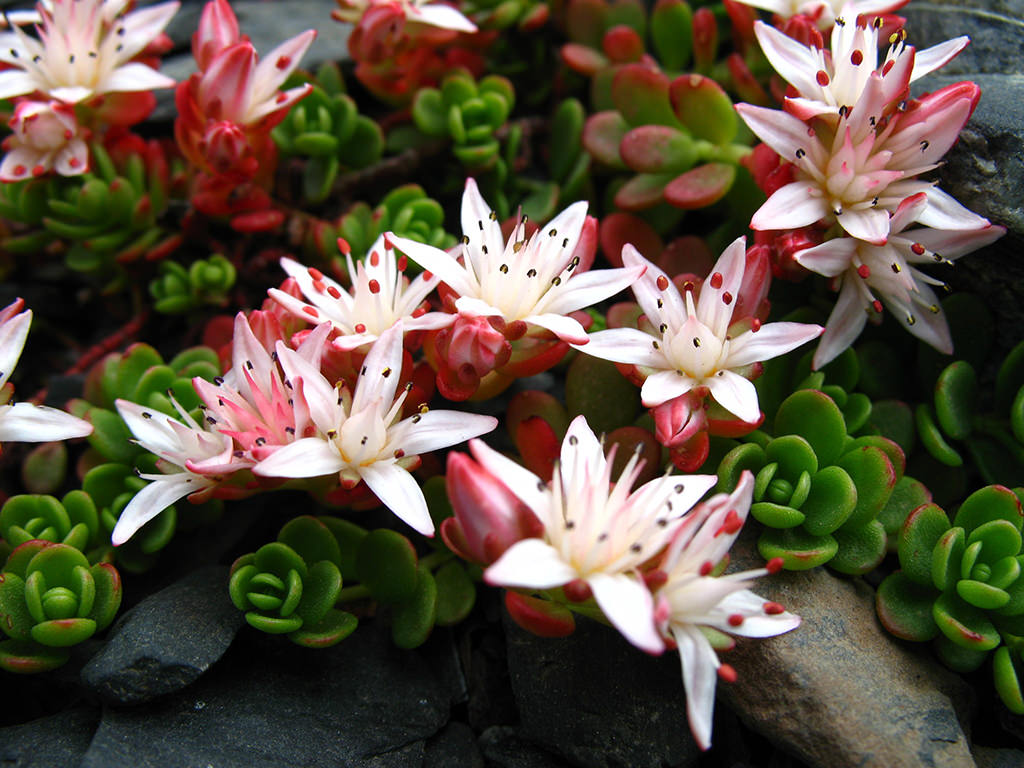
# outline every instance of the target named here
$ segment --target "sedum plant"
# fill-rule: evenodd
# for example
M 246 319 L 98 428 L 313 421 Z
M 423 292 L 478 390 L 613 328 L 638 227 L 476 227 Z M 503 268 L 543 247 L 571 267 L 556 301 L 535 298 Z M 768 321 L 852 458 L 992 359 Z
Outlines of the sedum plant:
M 155 301 L 154 310 L 166 314 L 181 314 L 198 308 L 204 305 L 224 306 L 228 304 L 230 291 L 235 283 L 237 272 L 233 264 L 220 254 L 214 254 L 208 259 L 195 260 L 187 269 L 176 261 L 168 260 L 161 263 L 159 269 L 160 275 L 149 284 L 149 291 Z

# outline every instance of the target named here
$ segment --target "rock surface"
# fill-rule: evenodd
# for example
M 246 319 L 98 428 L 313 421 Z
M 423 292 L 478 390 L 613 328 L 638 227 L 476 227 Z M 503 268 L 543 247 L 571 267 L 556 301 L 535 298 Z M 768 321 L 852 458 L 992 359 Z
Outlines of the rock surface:
M 77 768 L 88 747 L 99 720 L 99 713 L 97 709 L 83 707 L 68 710 L 52 716 L 39 719 L 20 725 L 0 728 L 0 764 L 6 768 Z
M 510 676 L 521 719 L 520 736 L 582 768 L 610 768 L 620 766 L 635 768 L 663 768 L 694 765 L 699 751 L 689 732 L 678 659 L 673 653 L 659 658 L 646 657 L 610 628 L 579 618 L 575 634 L 564 639 L 544 639 L 524 631 L 506 617 L 505 622 Z
M 973 754 L 978 768 L 1019 768 L 1024 765 L 1024 751 L 1018 749 L 975 747 Z
M 491 768 L 567 768 L 568 764 L 540 748 L 523 740 L 518 734 L 516 729 L 508 726 L 494 726 L 484 731 L 480 738 L 480 745 Z
M 82 678 L 86 685 L 107 702 L 135 705 L 181 689 L 193 682 L 225 653 L 245 619 L 231 602 L 227 592 L 228 570 L 225 566 L 208 566 L 197 570 L 185 578 L 142 601 L 119 621 L 108 643 L 82 670 Z
M 802 572 L 786 572 L 757 581 L 754 592 L 768 600 L 779 602 L 803 617 L 803 625 L 791 633 L 766 639 L 741 639 L 734 650 L 722 655 L 739 672 L 736 684 L 718 686 L 719 695 L 749 726 L 811 765 L 845 768 L 880 765 L 889 768 L 970 768 L 975 765 L 957 715 L 967 721 L 971 690 L 962 679 L 888 635 L 875 618 L 873 590 L 860 580 L 838 578 L 823 568 Z M 749 535 L 733 546 L 733 568 L 740 570 L 759 564 Z
M 1024 43 L 1024 3 L 1019 0 L 988 0 L 982 4 L 974 0 L 915 0 L 896 12 L 906 18 L 909 41 L 919 50 L 961 35 L 970 36 L 971 44 L 940 71 L 945 75 L 988 73 L 1024 73 L 1024 59 L 1019 55 Z
M 425 740 L 435 735 L 448 719 L 452 692 L 436 675 L 424 654 L 395 650 L 382 623 L 370 621 L 339 645 L 323 650 L 303 650 L 284 639 L 248 631 L 241 634 L 221 663 L 190 688 L 157 702 L 134 708 L 105 707 L 101 723 L 81 768 L 155 768 L 214 765 L 218 768 L 281 768 L 292 765 L 307 768 L 405 768 L 422 765 L 426 751 Z
M 427 742 L 422 768 L 485 768 L 484 758 L 473 731 L 466 723 L 451 722 L 434 737 Z

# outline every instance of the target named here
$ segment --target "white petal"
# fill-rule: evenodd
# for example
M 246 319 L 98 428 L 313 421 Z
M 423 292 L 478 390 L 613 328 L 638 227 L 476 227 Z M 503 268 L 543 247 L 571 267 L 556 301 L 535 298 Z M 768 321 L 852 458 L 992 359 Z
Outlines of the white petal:
M 691 390 L 695 382 L 689 377 L 681 374 L 675 370 L 668 370 L 655 373 L 646 378 L 641 389 L 641 394 L 643 405 L 649 408 L 662 404 Z
M 19 313 L 0 325 L 0 386 L 5 384 L 18 363 L 25 344 L 33 316 L 30 309 Z
M 179 454 L 182 448 L 181 442 L 170 424 L 174 419 L 161 412 L 148 409 L 136 403 L 118 399 L 115 404 L 119 414 L 140 445 L 148 451 L 166 458 L 170 455 Z
M 572 496 L 571 489 L 578 488 L 585 491 L 586 486 L 603 482 L 607 466 L 604 449 L 582 414 L 573 419 L 561 444 L 559 475 L 567 496 Z
M 475 295 L 477 291 L 475 286 L 470 280 L 464 267 L 459 264 L 453 257 L 443 250 L 405 238 L 399 237 L 389 232 L 388 237 L 392 243 L 410 259 L 438 277 L 460 295 Z
M 915 51 L 914 64 L 910 80 L 914 81 L 940 68 L 954 57 L 971 42 L 968 36 L 960 36 L 928 48 L 924 50 Z
M 749 127 L 762 141 L 773 149 L 785 160 L 793 161 L 798 150 L 818 140 L 808 136 L 807 125 L 802 121 L 783 111 L 754 106 L 747 104 L 737 104 L 736 110 Z
M 642 650 L 652 654 L 660 654 L 664 649 L 664 643 L 656 629 L 654 619 L 654 601 L 648 589 L 634 577 L 623 574 L 616 575 L 599 573 L 587 577 L 586 581 L 593 592 L 596 602 L 610 622 L 631 643 Z
M 709 387 L 712 396 L 721 406 L 744 422 L 751 423 L 757 421 L 760 415 L 757 393 L 753 383 L 744 377 L 729 370 L 721 370 L 703 382 Z
M 792 613 L 766 614 L 763 609 L 766 601 L 749 590 L 741 590 L 728 595 L 718 604 L 716 613 L 720 612 L 723 617 L 722 626 L 715 624 L 716 628 L 729 633 L 746 637 L 771 637 L 791 631 L 800 625 L 801 621 L 800 617 Z M 727 616 L 736 614 L 744 615 L 744 620 L 738 627 L 728 623 Z
M 490 474 L 499 479 L 520 499 L 532 510 L 543 523 L 547 523 L 552 514 L 551 505 L 551 495 L 543 482 L 537 476 L 519 464 L 491 448 L 480 440 L 473 440 L 468 444 L 474 457 Z
M 682 667 L 682 675 L 686 694 L 688 719 L 694 736 L 701 749 L 710 748 L 717 672 L 720 663 L 710 643 L 697 628 L 689 625 L 672 625 L 672 631 L 678 646 Z
M 755 213 L 751 220 L 750 227 L 756 230 L 777 230 L 802 227 L 812 224 L 830 213 L 823 197 L 813 194 L 819 188 L 812 182 L 801 181 L 788 184 L 776 191 Z
M 154 70 L 147 66 L 136 62 L 129 62 L 117 68 L 97 87 L 97 92 L 138 92 L 161 88 L 170 88 L 176 85 L 175 80 Z
M 547 313 L 539 315 L 530 315 L 523 318 L 526 323 L 535 325 L 550 331 L 561 340 L 570 344 L 587 345 L 589 338 L 583 326 L 575 319 L 565 315 Z
M 339 428 L 341 406 L 337 404 L 339 391 L 329 383 L 320 372 L 319 368 L 314 366 L 302 356 L 285 345 L 283 341 L 277 341 L 277 351 L 278 359 L 288 381 L 294 384 L 293 379 L 301 379 L 303 393 L 309 408 L 311 418 L 323 434 Z
M 374 343 L 366 357 L 360 374 L 357 380 L 350 413 L 355 413 L 363 410 L 379 398 L 385 403 L 386 409 L 394 401 L 403 360 L 403 325 L 399 322 L 381 334 Z
M 711 274 L 720 276 L 722 281 L 718 289 L 713 286 L 710 279 L 702 284 L 697 306 L 697 317 L 720 338 L 725 337 L 732 315 L 732 304 L 722 300 L 725 293 L 738 297 L 744 274 L 746 261 L 746 237 L 739 237 L 725 249 L 713 267 Z
M 445 447 L 453 446 L 492 431 L 498 424 L 498 420 L 492 416 L 479 415 L 457 411 L 431 410 L 422 415 L 413 423 L 415 416 L 401 422 L 394 427 L 394 431 L 402 430 L 402 439 L 394 445 L 410 456 L 419 454 Z
M 168 2 L 157 5 L 141 8 L 130 13 L 123 17 L 121 24 L 126 31 L 119 43 L 124 46 L 118 52 L 118 60 L 126 61 L 134 57 L 137 53 L 145 48 L 155 37 L 161 33 L 179 9 L 180 3 L 176 2 Z M 112 13 L 112 9 L 103 9 L 108 13 Z
M 635 266 L 630 268 L 624 268 L 588 271 L 574 276 L 559 286 L 548 291 L 539 303 L 544 309 L 545 313 L 564 314 L 592 306 L 618 293 L 636 282 L 644 271 L 644 266 Z
M 593 356 L 612 361 L 663 369 L 670 367 L 664 355 L 659 349 L 655 349 L 652 343 L 658 340 L 653 336 L 637 329 L 627 328 L 616 328 L 597 332 L 589 335 L 587 344 L 576 348 Z
M 940 254 L 943 258 L 952 260 L 990 244 L 1004 235 L 1006 231 L 1004 227 L 996 225 L 990 225 L 974 230 L 960 230 L 914 229 L 901 235 L 912 242 L 918 242 L 934 253 Z
M 756 332 L 747 331 L 734 340 L 730 349 L 727 365 L 732 368 L 748 365 L 752 363 L 765 361 L 786 353 L 819 336 L 825 331 L 820 325 L 786 322 L 777 322 L 764 325 Z
M 261 59 L 255 70 L 252 85 L 252 107 L 275 96 L 278 89 L 297 66 L 317 35 L 315 30 L 306 30 L 279 45 Z
M 817 246 L 799 251 L 795 254 L 794 259 L 802 266 L 809 270 L 827 277 L 834 277 L 850 268 L 853 258 L 857 251 L 858 243 L 857 239 L 850 237 L 837 237 L 829 240 Z
M 410 3 L 407 8 L 407 16 L 409 20 L 441 28 L 470 33 L 476 32 L 477 28 L 473 23 L 456 9 L 446 5 L 436 5 L 416 6 Z
M 112 533 L 111 540 L 116 547 L 127 541 L 144 525 L 171 505 L 194 492 L 210 486 L 210 481 L 186 472 L 167 475 L 152 481 L 138 492 L 123 510 Z
M 504 317 L 504 312 L 499 308 L 493 306 L 482 299 L 469 296 L 461 296 L 456 301 L 455 306 L 458 313 L 464 315 L 472 317 Z
M 17 69 L 9 69 L 0 73 L 0 99 L 5 99 L 17 96 L 28 94 L 36 90 L 39 86 L 38 81 L 33 77 L 27 73 Z
M 936 187 L 930 187 L 926 192 L 928 199 L 928 206 L 918 218 L 920 224 L 938 229 L 954 230 L 959 229 L 979 229 L 990 224 L 988 220 L 970 211 L 949 195 Z
M 90 423 L 57 409 L 25 402 L 21 402 L 4 408 L 0 413 L 0 442 L 12 441 L 23 442 L 45 442 L 73 438 L 84 437 L 92 433 L 93 428 Z
M 492 219 L 492 209 L 483 198 L 473 178 L 467 178 L 462 199 L 460 216 L 463 233 L 473 243 L 474 249 L 479 250 L 481 245 L 486 246 L 492 256 L 503 252 L 505 244 L 501 231 L 500 223 L 495 215 Z M 425 265 L 424 266 L 445 279 L 443 274 Z M 468 259 L 470 249 L 466 249 Z M 411 253 L 410 258 L 416 259 Z
M 413 476 L 407 471 L 393 464 L 379 462 L 354 468 L 372 492 L 398 517 L 420 533 L 426 536 L 433 536 L 434 528 L 423 493 Z
M 888 237 L 890 228 L 888 211 L 883 209 L 870 209 L 856 210 L 847 209 L 841 215 L 837 216 L 838 223 L 853 237 L 875 245 L 884 245 Z
M 827 364 L 852 344 L 862 331 L 867 320 L 864 303 L 853 281 L 860 278 L 849 276 L 844 279 L 837 302 L 826 324 L 826 328 L 813 358 L 812 366 L 816 370 Z
M 637 301 L 652 324 L 657 326 L 663 321 L 671 325 L 679 325 L 686 320 L 686 308 L 678 290 L 667 274 L 643 257 L 632 245 L 627 243 L 622 250 L 622 259 L 625 267 L 644 267 L 646 271 L 642 275 L 632 286 Z M 662 277 L 669 281 L 665 290 L 658 289 L 658 280 Z M 657 305 L 660 299 L 663 306 Z
M 552 588 L 562 586 L 578 577 L 576 570 L 566 563 L 551 545 L 539 539 L 531 538 L 518 541 L 505 551 L 499 559 L 486 569 L 484 576 L 485 581 L 490 585 L 541 589 Z
M 332 474 L 346 467 L 346 463 L 332 444 L 321 438 L 311 437 L 301 439 L 279 448 L 252 469 L 253 473 L 261 476 L 285 478 L 295 478 L 318 477 Z
M 759 20 L 754 23 L 754 32 L 766 57 L 776 71 L 802 94 L 808 96 L 820 94 L 821 86 L 816 82 L 814 75 L 820 67 L 819 59 L 806 46 Z

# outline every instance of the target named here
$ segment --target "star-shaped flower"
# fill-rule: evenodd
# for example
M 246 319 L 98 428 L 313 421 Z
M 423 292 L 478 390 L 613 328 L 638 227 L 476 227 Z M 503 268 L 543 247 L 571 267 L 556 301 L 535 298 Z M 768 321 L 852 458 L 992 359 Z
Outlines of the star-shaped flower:
M 560 459 L 549 486 L 529 471 L 475 439 L 469 446 L 478 462 L 499 479 L 532 510 L 545 528 L 542 537 L 516 541 L 485 572 L 485 581 L 495 585 L 533 589 L 548 589 L 564 586 L 578 580 L 586 583 L 606 618 L 634 645 L 653 654 L 663 651 L 664 645 L 653 624 L 653 600 L 637 568 L 657 554 L 682 522 L 683 515 L 717 482 L 715 475 L 662 476 L 630 491 L 642 467 L 634 453 L 613 486 L 610 461 L 582 415 L 572 421 L 561 446 Z
M 768 568 L 717 576 L 711 574 L 725 557 L 740 531 L 749 511 L 754 481 L 752 473 L 745 471 L 732 495 L 720 494 L 697 506 L 682 522 L 657 568 L 664 577 L 664 584 L 655 592 L 657 626 L 663 635 L 675 641 L 681 658 L 689 721 L 698 745 L 703 749 L 710 747 L 716 678 L 735 680 L 735 671 L 720 662 L 705 629 L 710 630 L 723 639 L 722 633 L 753 637 L 769 637 L 790 631 L 800 625 L 800 617 L 785 611 L 778 603 L 766 601 L 747 589 L 753 579 L 778 570 L 779 562 L 769 562 Z
M 422 491 L 407 467 L 415 466 L 418 455 L 435 449 L 447 447 L 493 430 L 498 425 L 494 417 L 452 411 L 430 410 L 423 406 L 420 413 L 399 421 L 408 389 L 395 398 L 402 361 L 402 322 L 385 331 L 372 346 L 351 396 L 341 383 L 337 388 L 303 357 L 279 341 L 277 355 L 296 397 L 304 397 L 316 434 L 285 445 L 254 467 L 253 473 L 268 477 L 303 478 L 339 474 L 344 487 L 353 488 L 361 481 L 397 516 L 424 535 L 432 535 L 434 529 Z
M 587 336 L 582 325 L 567 314 L 599 302 L 620 291 L 642 274 L 642 266 L 574 273 L 580 260 L 573 255 L 586 218 L 587 202 L 575 202 L 530 238 L 524 235 L 525 222 L 520 221 L 506 244 L 496 215 L 481 197 L 474 179 L 466 181 L 462 204 L 463 246 L 461 256 L 388 233 L 390 241 L 415 261 L 445 282 L 459 297 L 454 305 L 462 316 L 498 318 L 508 325 L 518 322 L 535 328 L 549 331 L 562 340 L 578 344 L 586 344 Z
M 0 164 L 0 181 L 11 182 L 22 180 L 31 176 L 38 177 L 53 169 L 62 176 L 73 176 L 83 174 L 88 169 L 88 148 L 82 136 L 72 107 L 57 101 L 46 102 L 22 101 L 16 107 L 10 123 L 12 134 L 4 140 L 3 146 L 7 153 Z
M 174 86 L 174 80 L 141 63 L 131 61 L 159 35 L 178 9 L 179 2 L 168 2 L 124 13 L 129 0 L 53 0 L 48 4 L 40 3 L 37 7 L 42 23 L 37 27 L 39 39 L 33 38 L 16 25 L 8 32 L 0 33 L 0 60 L 11 67 L 0 73 L 0 98 L 9 98 L 39 91 L 49 98 L 72 104 L 106 93 L 147 91 Z
M 87 422 L 57 409 L 25 402 L 9 404 L 14 388 L 8 381 L 19 360 L 26 342 L 32 318 L 31 310 L 23 310 L 24 302 L 18 299 L 0 312 L 0 442 L 46 442 L 86 436 L 92 433 L 93 427 Z
M 578 349 L 596 357 L 637 366 L 640 373 L 646 376 L 641 392 L 643 405 L 653 407 L 703 387 L 721 406 L 744 422 L 753 423 L 759 418 L 757 393 L 751 381 L 744 376 L 748 366 L 783 354 L 820 335 L 823 330 L 820 326 L 787 322 L 762 325 L 757 319 L 735 318 L 738 324 L 734 327 L 733 311 L 735 298 L 739 293 L 745 268 L 745 238 L 740 237 L 726 249 L 701 287 L 699 298 L 695 300 L 692 290 L 687 290 L 684 297 L 665 273 L 646 260 L 629 244 L 623 248 L 623 264 L 647 267 L 643 277 L 633 284 L 633 291 L 648 320 L 659 332 L 654 334 L 633 328 L 610 329 L 591 334 L 589 344 Z
M 423 273 L 409 281 L 405 274 L 405 257 L 398 259 L 385 238 L 381 235 L 373 245 L 366 259 L 354 263 L 350 251 L 345 247 L 345 255 L 352 286 L 349 291 L 316 269 L 307 268 L 290 259 L 281 258 L 281 266 L 297 283 L 308 303 L 277 289 L 268 291 L 271 297 L 295 316 L 308 322 L 328 322 L 338 334 L 331 342 L 339 349 L 350 350 L 372 342 L 401 319 L 405 331 L 438 329 L 450 325 L 457 317 L 451 313 L 427 312 L 425 299 L 440 282 L 440 278 Z
M 927 209 L 929 201 L 923 192 L 904 200 L 892 217 L 890 237 L 885 245 L 875 246 L 853 238 L 835 238 L 815 247 L 798 252 L 794 259 L 806 268 L 833 279 L 839 295 L 813 359 L 813 367 L 819 368 L 835 358 L 857 338 L 870 317 L 880 317 L 884 303 L 909 332 L 944 353 L 952 354 L 953 346 L 947 323 L 938 299 L 930 285 L 942 286 L 942 282 L 930 277 L 915 266 L 930 263 L 948 263 L 994 241 L 1005 233 L 1005 228 L 987 223 L 976 229 L 941 230 L 924 227 L 908 229 Z

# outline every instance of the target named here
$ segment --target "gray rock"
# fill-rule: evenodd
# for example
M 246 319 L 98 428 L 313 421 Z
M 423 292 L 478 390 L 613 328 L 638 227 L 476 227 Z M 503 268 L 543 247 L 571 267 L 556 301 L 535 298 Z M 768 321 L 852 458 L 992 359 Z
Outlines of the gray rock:
M 974 747 L 973 754 L 978 768 L 1019 768 L 1024 765 L 1024 751 L 1018 749 L 1000 748 Z
M 575 633 L 564 639 L 545 639 L 532 635 L 505 618 L 509 672 L 521 719 L 520 736 L 562 757 L 573 765 L 589 768 L 661 768 L 692 765 L 700 753 L 689 732 L 685 707 L 685 696 L 677 657 L 671 654 L 655 659 L 635 649 L 613 629 L 579 618 Z
M 1019 0 L 991 0 L 982 4 L 974 0 L 935 0 L 928 2 L 915 0 L 896 12 L 907 18 L 908 41 L 919 50 L 961 35 L 969 35 L 972 43 L 940 71 L 949 75 L 985 73 L 1024 73 L 1024 61 L 1019 54 L 1024 43 L 1024 4 Z
M 422 768 L 484 768 L 484 760 L 474 732 L 467 724 L 459 722 L 451 722 L 434 737 L 427 742 Z
M 874 616 L 874 592 L 860 580 L 838 578 L 823 568 L 800 572 L 786 572 L 757 581 L 755 592 L 767 600 L 779 602 L 803 617 L 803 624 L 796 631 L 766 639 L 739 639 L 734 650 L 722 655 L 739 673 L 736 684 L 717 686 L 720 697 L 749 725 L 774 743 L 812 765 L 833 768 L 884 766 L 888 768 L 971 768 L 974 764 L 957 715 L 966 723 L 971 691 L 964 681 L 929 658 L 927 645 L 916 652 L 886 633 Z M 752 546 L 752 537 L 742 537 L 733 548 L 734 567 L 738 570 L 763 564 Z
M 122 618 L 108 643 L 81 671 L 84 683 L 106 701 L 124 704 L 142 703 L 178 690 L 192 683 L 225 653 L 244 621 L 243 615 L 232 604 L 227 592 L 228 570 L 225 566 L 209 566 L 195 571 L 190 575 L 144 600 Z
M 404 768 L 423 764 L 426 740 L 435 734 L 448 720 L 450 693 L 423 654 L 398 650 L 391 645 L 387 628 L 371 621 L 337 646 L 320 650 L 301 649 L 283 638 L 246 631 L 238 638 L 222 661 L 192 687 L 159 701 L 133 708 L 106 707 L 99 727 L 81 768 L 156 768 L 215 765 L 219 768 L 339 768 Z
M 77 708 L 20 725 L 0 728 L 0 764 L 8 768 L 77 768 L 88 747 L 99 720 L 99 711 L 91 708 Z
M 517 729 L 506 726 L 494 726 L 486 730 L 481 734 L 479 742 L 488 766 L 495 768 L 567 768 L 567 764 L 546 751 L 523 740 L 518 734 Z

